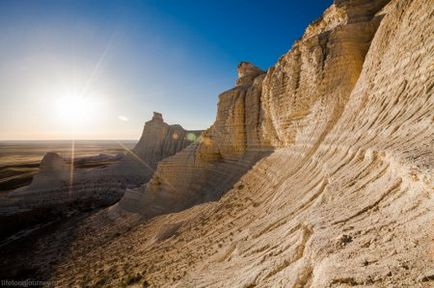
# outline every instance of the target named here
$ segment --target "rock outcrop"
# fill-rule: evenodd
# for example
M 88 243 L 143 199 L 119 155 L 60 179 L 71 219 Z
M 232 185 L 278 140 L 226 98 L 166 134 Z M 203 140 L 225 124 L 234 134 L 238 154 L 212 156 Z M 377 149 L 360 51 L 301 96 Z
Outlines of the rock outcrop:
M 297 160 L 309 159 L 339 119 L 361 72 L 365 56 L 382 17 L 375 15 L 387 1 L 360 1 L 351 4 L 344 1 L 334 5 L 324 13 L 323 19 L 328 19 L 311 25 L 304 36 L 272 67 L 266 73 L 250 63 L 242 62 L 238 65 L 238 77 L 235 87 L 220 94 L 216 121 L 212 127 L 204 132 L 201 143 L 161 163 L 152 180 L 144 187 L 127 193 L 120 205 L 129 211 L 142 212 L 147 218 L 158 214 L 182 210 L 198 203 L 217 199 L 227 190 L 260 159 L 268 154 L 275 148 L 291 146 L 291 152 L 304 156 Z
M 136 145 L 131 151 L 127 151 L 125 157 L 120 162 L 109 167 L 100 173 L 111 176 L 106 180 L 114 179 L 119 180 L 129 188 L 138 186 L 143 183 L 146 183 L 152 176 L 157 166 L 158 162 L 180 151 L 189 145 L 199 140 L 202 130 L 185 130 L 182 126 L 177 124 L 171 125 L 165 123 L 161 113 L 154 112 L 153 118 L 145 123 L 141 137 Z
M 151 120 L 146 122 L 140 139 L 132 151 L 128 151 L 123 155 L 118 155 L 121 159 L 116 163 L 103 168 L 79 169 L 74 169 L 73 162 L 67 163 L 58 154 L 51 152 L 47 153 L 41 161 L 39 173 L 35 175 L 30 185 L 16 190 L 9 193 L 9 201 L 0 206 L 0 217 L 10 217 L 14 214 L 31 209 L 51 208 L 63 210 L 70 203 L 75 203 L 75 206 L 104 206 L 116 203 L 122 196 L 127 187 L 136 187 L 148 181 L 154 172 L 159 161 L 181 150 L 199 138 L 201 131 L 186 131 L 179 125 L 169 125 L 164 122 L 161 114 L 156 112 Z M 11 210 L 11 205 L 17 208 Z M 88 160 L 95 160 L 94 156 Z M 78 159 L 82 162 L 87 159 Z M 100 158 L 105 156 L 101 154 Z
M 253 70 L 256 75 L 220 95 L 216 122 L 203 136 L 201 141 L 162 161 L 150 182 L 138 189 L 128 191 L 120 204 L 87 221 L 77 229 L 70 255 L 58 264 L 51 279 L 64 286 L 107 285 L 120 286 L 134 274 L 135 284 L 167 287 L 432 287 L 434 276 L 432 269 L 432 246 L 434 210 L 432 183 L 433 154 L 434 66 L 434 6 L 430 0 L 336 0 L 320 19 L 309 26 L 304 36 L 265 74 L 243 63 L 240 79 Z M 218 199 L 175 213 L 149 218 L 159 214 L 183 209 L 208 199 Z M 149 220 L 137 226 L 137 214 L 124 211 L 139 212 Z M 135 225 L 134 229 L 122 229 L 129 222 Z
M 188 131 L 183 129 L 182 126 L 177 124 L 173 125 L 169 125 L 163 121 L 163 118 L 161 113 L 154 112 L 152 120 L 146 122 L 140 139 L 132 151 L 137 156 L 144 160 L 154 171 L 159 161 L 178 152 L 195 141 L 198 140 L 202 131 Z
M 238 76 L 236 83 L 237 86 L 242 85 L 251 85 L 256 77 L 265 72 L 261 70 L 261 69 L 252 64 L 248 62 L 241 62 L 238 66 L 237 68 Z
M 57 153 L 51 152 L 46 153 L 41 161 L 39 169 L 39 173 L 34 176 L 31 183 L 32 187 L 42 189 L 47 186 L 52 187 L 60 188 L 64 186 L 68 183 L 70 175 L 70 165 L 67 164 L 64 159 L 60 157 Z
M 227 191 L 261 158 L 271 153 L 273 147 L 261 144 L 258 127 L 261 115 L 260 98 L 262 82 L 266 73 L 248 62 L 242 62 L 238 67 L 238 78 L 234 88 L 221 94 L 219 98 L 217 118 L 213 126 L 203 133 L 199 142 L 191 145 L 175 155 L 160 162 L 155 174 L 149 182 L 141 188 L 127 190 L 119 204 L 121 208 L 133 212 L 137 212 L 148 218 L 165 213 L 179 211 L 200 203 L 219 199 L 223 193 Z M 147 153 L 154 153 L 150 150 L 146 149 Z

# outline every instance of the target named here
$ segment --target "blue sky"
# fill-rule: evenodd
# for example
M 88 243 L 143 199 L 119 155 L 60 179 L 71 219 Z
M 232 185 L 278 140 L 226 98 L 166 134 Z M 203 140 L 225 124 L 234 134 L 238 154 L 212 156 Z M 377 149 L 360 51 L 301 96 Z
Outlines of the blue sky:
M 303 33 L 307 25 L 320 16 L 333 1 L 306 0 L 302 1 L 189 1 L 150 0 L 146 1 L 92 1 L 68 0 L 44 1 L 0 0 L 0 94 L 0 139 L 67 139 L 73 137 L 83 139 L 137 139 L 140 135 L 143 123 L 151 117 L 153 111 L 162 112 L 166 122 L 180 124 L 189 129 L 206 129 L 214 121 L 218 94 L 232 87 L 236 78 L 236 66 L 241 61 L 248 61 L 266 69 L 275 63 Z

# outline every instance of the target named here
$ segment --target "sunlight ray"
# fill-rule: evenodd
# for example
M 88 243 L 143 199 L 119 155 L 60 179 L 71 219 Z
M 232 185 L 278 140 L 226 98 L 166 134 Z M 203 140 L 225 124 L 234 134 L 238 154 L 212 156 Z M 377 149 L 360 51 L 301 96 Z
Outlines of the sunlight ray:
M 130 154 L 142 164 L 147 168 L 153 171 L 154 169 L 142 159 L 130 149 L 123 144 L 119 141 L 116 142 L 125 150 Z
M 123 144 L 119 141 L 116 142 L 124 149 L 128 152 L 141 163 L 144 165 L 152 171 L 154 171 L 154 169 L 141 158 L 130 149 Z M 174 186 L 166 179 L 165 178 L 161 178 L 168 186 L 174 190 L 176 190 Z
M 71 197 L 73 191 L 72 190 L 73 186 L 74 174 L 74 169 L 75 151 L 75 139 L 72 139 L 71 143 L 71 147 L 70 168 L 69 187 L 69 196 Z
M 106 56 L 111 48 L 115 37 L 116 31 L 116 29 L 114 29 L 105 47 L 103 52 L 101 54 L 92 72 L 86 82 L 86 83 L 81 90 L 78 96 L 85 97 L 95 77 L 106 57 Z

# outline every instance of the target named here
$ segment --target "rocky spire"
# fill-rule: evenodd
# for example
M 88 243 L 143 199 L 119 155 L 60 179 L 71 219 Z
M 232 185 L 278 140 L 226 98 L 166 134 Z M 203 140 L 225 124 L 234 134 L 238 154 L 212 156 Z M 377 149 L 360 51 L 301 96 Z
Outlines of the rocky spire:
M 242 61 L 237 67 L 238 79 L 237 78 L 236 85 L 238 86 L 243 85 L 247 85 L 251 84 L 256 77 L 261 74 L 265 73 L 265 72 L 256 66 L 248 62 L 247 62 Z
M 155 120 L 163 122 L 163 117 L 161 113 L 157 112 L 153 112 L 153 116 L 152 120 Z

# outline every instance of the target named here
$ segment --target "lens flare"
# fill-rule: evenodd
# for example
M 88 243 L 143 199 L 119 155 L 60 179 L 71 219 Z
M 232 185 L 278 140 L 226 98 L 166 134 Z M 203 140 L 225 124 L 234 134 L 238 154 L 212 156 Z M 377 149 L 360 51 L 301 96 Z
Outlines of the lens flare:
M 193 142 L 197 140 L 197 136 L 193 133 L 188 133 L 186 137 L 188 140 Z

